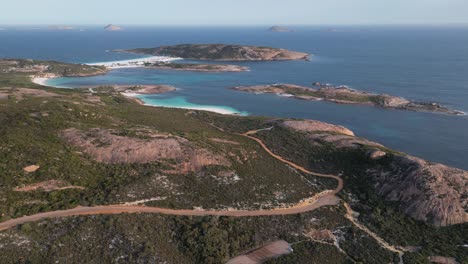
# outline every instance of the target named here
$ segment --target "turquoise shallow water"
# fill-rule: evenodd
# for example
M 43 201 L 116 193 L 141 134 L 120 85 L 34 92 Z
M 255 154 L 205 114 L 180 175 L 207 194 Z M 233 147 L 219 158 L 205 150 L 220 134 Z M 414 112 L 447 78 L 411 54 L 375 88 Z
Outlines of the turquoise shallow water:
M 158 95 L 139 95 L 138 98 L 142 100 L 145 104 L 153 106 L 173 108 L 190 109 L 209 111 L 215 112 L 223 114 L 237 114 L 243 116 L 248 115 L 248 112 L 238 110 L 234 108 L 226 106 L 220 106 L 200 104 L 195 104 L 187 101 L 185 97 L 180 96 L 168 98 L 165 99 Z
M 18 57 L 61 60 L 71 62 L 89 62 L 112 61 L 139 57 L 131 54 L 105 52 L 107 50 L 189 43 L 229 43 L 281 47 L 315 54 L 311 61 L 234 63 L 250 67 L 251 72 L 233 73 L 201 73 L 144 69 L 123 69 L 115 70 L 104 76 L 81 78 L 61 78 L 50 82 L 55 85 L 72 87 L 103 84 L 168 84 L 177 87 L 178 91 L 156 96 L 144 96 L 143 101 L 166 106 L 218 107 L 225 110 L 247 112 L 251 115 L 261 115 L 315 119 L 348 127 L 358 135 L 381 143 L 389 147 L 434 161 L 462 168 L 468 169 L 468 117 L 381 109 L 367 106 L 340 105 L 331 103 L 302 101 L 265 94 L 257 95 L 231 90 L 233 86 L 281 83 L 309 85 L 313 82 L 344 84 L 356 89 L 396 95 L 419 101 L 437 101 L 451 108 L 468 112 L 468 27 L 375 27 L 371 28 L 341 27 L 335 33 L 319 27 L 297 27 L 297 32 L 281 34 L 269 32 L 259 27 L 228 28 L 140 27 L 126 27 L 125 32 L 104 32 L 100 29 L 90 28 L 83 32 L 42 30 L 6 30 L 0 32 L 0 57 Z

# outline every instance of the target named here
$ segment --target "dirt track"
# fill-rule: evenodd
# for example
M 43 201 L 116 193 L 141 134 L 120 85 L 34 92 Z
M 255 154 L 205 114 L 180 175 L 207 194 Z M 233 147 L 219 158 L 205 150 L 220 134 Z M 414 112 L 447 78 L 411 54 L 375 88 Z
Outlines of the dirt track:
M 257 210 L 253 211 L 243 210 L 221 211 L 195 210 L 180 210 L 154 207 L 121 205 L 109 205 L 90 207 L 77 207 L 72 209 L 47 212 L 37 214 L 13 219 L 0 223 L 0 231 L 6 230 L 18 225 L 30 222 L 34 222 L 49 218 L 85 215 L 111 214 L 132 213 L 157 213 L 173 215 L 198 216 L 231 216 L 235 217 L 250 216 L 286 215 L 301 213 L 311 211 L 327 205 L 338 205 L 339 199 L 335 196 L 343 187 L 343 180 L 338 176 L 311 172 L 303 167 L 289 161 L 274 153 L 259 139 L 251 136 L 261 130 L 254 130 L 239 135 L 244 136 L 256 141 L 268 154 L 286 164 L 302 172 L 320 177 L 332 178 L 338 180 L 338 185 L 336 189 L 322 192 L 313 197 L 301 202 L 294 206 L 286 208 L 281 208 L 266 210 Z

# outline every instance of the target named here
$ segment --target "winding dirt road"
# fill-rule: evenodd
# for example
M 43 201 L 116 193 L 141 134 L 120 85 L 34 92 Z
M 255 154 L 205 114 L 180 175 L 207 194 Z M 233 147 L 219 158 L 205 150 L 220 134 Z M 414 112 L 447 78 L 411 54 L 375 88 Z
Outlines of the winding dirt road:
M 255 130 L 249 131 L 243 134 L 239 134 L 239 135 L 247 137 L 255 141 L 270 155 L 280 161 L 304 173 L 320 177 L 328 178 L 332 178 L 338 181 L 338 185 L 336 189 L 331 193 L 333 195 L 338 193 L 342 190 L 343 186 L 343 181 L 340 177 L 335 175 L 318 173 L 310 171 L 301 166 L 294 163 L 285 159 L 282 157 L 274 153 L 265 145 L 263 141 L 250 135 L 255 134 L 260 131 L 264 130 L 266 129 L 261 129 L 259 130 Z
M 315 195 L 315 196 L 304 200 L 293 206 L 285 208 L 278 208 L 266 210 L 253 210 L 255 211 L 243 210 L 215 211 L 207 210 L 171 209 L 165 208 L 130 205 L 107 205 L 91 207 L 77 207 L 72 209 L 47 212 L 35 214 L 36 215 L 25 216 L 3 222 L 0 223 L 0 231 L 6 230 L 15 226 L 30 222 L 34 222 L 50 218 L 86 215 L 111 214 L 132 213 L 158 213 L 172 215 L 195 216 L 231 216 L 235 217 L 250 216 L 287 215 L 301 213 L 311 211 L 319 208 L 323 206 L 336 205 L 341 201 L 335 196 L 343 187 L 343 180 L 338 176 L 311 172 L 303 167 L 289 161 L 274 153 L 259 139 L 251 135 L 266 129 L 261 129 L 247 132 L 239 135 L 249 138 L 255 141 L 270 155 L 280 161 L 302 172 L 320 177 L 331 178 L 338 180 L 338 187 L 334 190 L 327 190 Z
M 235 217 L 254 216 L 289 215 L 312 211 L 324 206 L 338 205 L 340 201 L 335 195 L 341 191 L 343 187 L 343 181 L 339 176 L 327 174 L 323 174 L 310 171 L 301 166 L 289 161 L 274 153 L 265 145 L 263 141 L 251 135 L 260 131 L 269 130 L 273 128 L 267 128 L 265 129 L 254 130 L 241 134 L 236 134 L 256 141 L 267 153 L 276 159 L 304 173 L 319 177 L 330 178 L 337 180 L 338 184 L 334 190 L 326 190 L 319 193 L 314 196 L 303 200 L 293 206 L 285 208 L 278 208 L 266 210 L 234 210 L 224 211 L 177 209 L 173 209 L 122 204 L 114 205 L 107 205 L 91 207 L 77 207 L 72 209 L 47 212 L 37 214 L 29 216 L 25 216 L 0 223 L 0 232 L 19 225 L 31 222 L 35 222 L 50 218 L 64 217 L 86 215 L 104 215 L 128 213 L 157 213 L 170 215 L 191 216 L 230 216 Z M 345 217 L 353 223 L 357 227 L 372 237 L 383 247 L 392 252 L 398 253 L 400 260 L 399 264 L 403 264 L 403 258 L 404 250 L 398 247 L 391 245 L 366 227 L 358 222 L 349 204 L 345 203 L 346 213 Z M 224 130 L 213 125 L 218 129 L 225 132 Z

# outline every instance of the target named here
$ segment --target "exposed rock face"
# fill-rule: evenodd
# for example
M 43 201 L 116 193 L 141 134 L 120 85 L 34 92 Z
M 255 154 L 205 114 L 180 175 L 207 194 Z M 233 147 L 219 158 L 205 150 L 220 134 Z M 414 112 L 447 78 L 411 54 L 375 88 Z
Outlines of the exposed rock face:
M 26 167 L 23 170 L 28 173 L 31 173 L 36 171 L 41 167 L 37 165 L 31 165 Z
M 128 52 L 142 54 L 146 54 L 168 56 L 190 59 L 211 60 L 238 61 L 262 61 L 285 60 L 304 60 L 308 58 L 309 54 L 300 52 L 290 51 L 285 49 L 281 49 L 268 47 L 246 46 L 237 45 L 215 44 L 180 44 L 182 45 L 168 46 L 163 46 L 155 48 L 142 48 L 129 50 L 125 50 Z
M 403 212 L 416 219 L 438 226 L 444 226 L 468 222 L 468 172 L 463 170 L 448 167 L 441 164 L 435 164 L 427 162 L 421 159 L 409 156 L 395 156 L 392 162 L 390 171 L 374 170 L 368 170 L 369 174 L 374 178 L 375 185 L 375 189 L 379 195 L 390 201 L 398 201 Z
M 385 107 L 392 107 L 399 108 L 407 106 L 410 102 L 409 100 L 399 97 L 391 96 L 387 95 L 383 95 L 382 102 L 381 100 L 381 105 Z
M 229 165 L 230 163 L 227 159 L 222 156 L 215 154 L 209 150 L 195 147 L 191 142 L 184 138 L 148 131 L 134 131 L 136 137 L 122 136 L 116 131 L 104 129 L 93 129 L 87 132 L 73 128 L 63 131 L 62 135 L 70 144 L 83 149 L 86 153 L 99 162 L 112 163 L 142 163 L 159 162 L 166 163 L 174 168 L 167 173 L 186 173 L 192 171 L 197 171 L 205 166 L 212 165 Z
M 373 151 L 369 151 L 368 154 L 369 159 L 374 160 L 378 160 L 386 156 L 387 155 L 386 152 L 379 150 L 371 150 Z
M 276 32 L 294 32 L 294 30 L 292 30 L 286 27 L 280 26 L 273 26 L 269 28 L 269 31 Z
M 320 121 L 310 120 L 288 120 L 281 123 L 285 126 L 289 128 L 293 129 L 297 131 L 308 132 L 326 132 L 330 133 L 331 132 L 350 136 L 354 136 L 354 133 L 350 130 L 344 127 L 321 122 Z
M 385 166 L 378 162 L 368 166 L 365 174 L 373 184 L 375 190 L 384 200 L 398 202 L 401 211 L 413 218 L 437 226 L 444 226 L 468 222 L 468 171 L 449 167 L 441 164 L 431 163 L 418 158 L 402 154 L 390 154 L 382 150 L 384 146 L 368 140 L 356 137 L 350 131 L 345 128 L 316 121 L 288 121 L 282 122 L 283 126 L 306 133 L 306 137 L 312 141 L 314 145 L 319 146 L 332 143 L 337 149 L 346 148 L 360 149 L 364 147 L 373 149 L 366 152 L 367 158 L 374 161 L 385 159 Z
M 450 257 L 436 256 L 431 256 L 427 258 L 429 259 L 428 260 L 433 263 L 442 264 L 460 264 L 455 259 Z
M 122 28 L 118 26 L 111 24 L 109 24 L 103 28 L 107 31 L 118 31 L 122 30 Z

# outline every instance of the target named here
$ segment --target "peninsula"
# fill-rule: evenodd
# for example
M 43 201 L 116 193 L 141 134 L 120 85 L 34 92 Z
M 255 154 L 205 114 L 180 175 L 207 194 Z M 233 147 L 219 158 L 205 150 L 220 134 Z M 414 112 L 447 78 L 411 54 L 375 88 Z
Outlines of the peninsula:
M 362 91 L 352 89 L 345 86 L 336 86 L 318 83 L 314 83 L 314 88 L 289 84 L 279 84 L 252 86 L 246 86 L 234 87 L 233 89 L 244 92 L 261 93 L 271 93 L 291 98 L 307 100 L 323 100 L 341 104 L 351 104 L 368 105 L 391 109 L 396 109 L 423 112 L 431 112 L 458 115 L 463 115 L 464 113 L 460 111 L 450 109 L 435 102 L 423 102 L 411 101 L 401 97 L 385 94 L 378 94 Z
M 13 85 L 21 85 L 24 87 L 30 87 L 34 84 L 44 85 L 45 80 L 58 77 L 81 77 L 103 75 L 107 73 L 108 69 L 103 66 L 79 64 L 75 64 L 53 61 L 48 61 L 25 59 L 0 59 L 0 84 Z
M 160 56 L 166 56 L 177 57 L 186 59 L 209 60 L 232 61 L 267 61 L 290 60 L 308 60 L 309 54 L 301 52 L 292 51 L 278 48 L 253 46 L 217 44 L 179 44 L 181 45 L 168 46 L 164 46 L 153 48 L 142 48 L 123 50 L 126 52 L 141 54 Z

